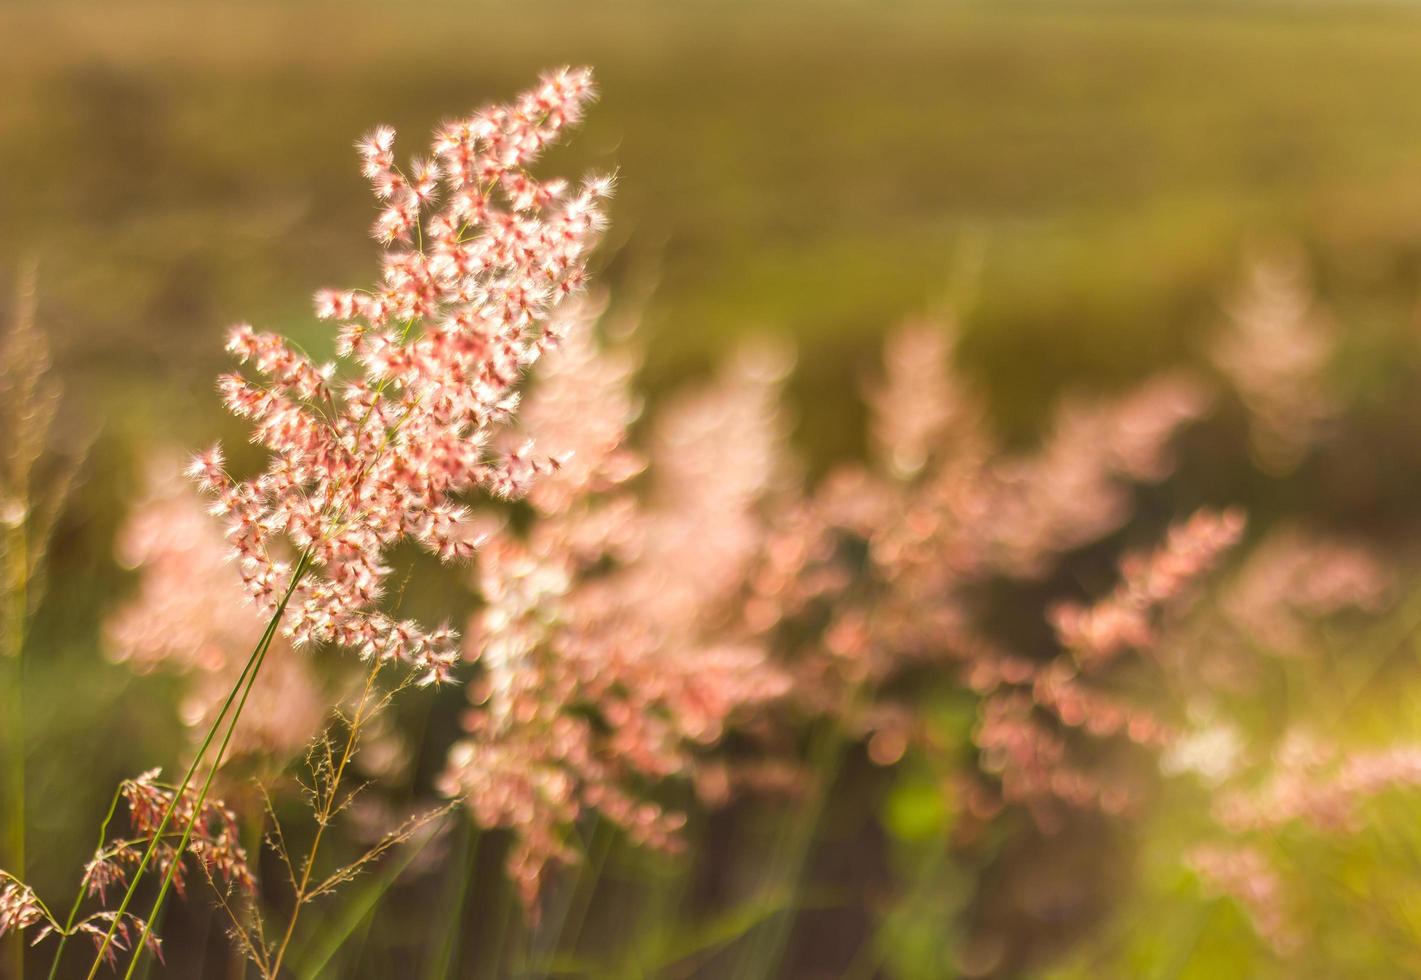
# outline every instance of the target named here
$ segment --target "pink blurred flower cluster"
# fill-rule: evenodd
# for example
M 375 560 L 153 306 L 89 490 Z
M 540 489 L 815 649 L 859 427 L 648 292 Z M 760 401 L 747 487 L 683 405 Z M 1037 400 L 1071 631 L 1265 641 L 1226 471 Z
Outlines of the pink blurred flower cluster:
M 773 351 L 744 352 L 710 388 L 681 399 L 660 416 L 653 440 L 651 487 L 639 495 L 628 486 L 645 464 L 628 443 L 628 429 L 641 407 L 629 388 L 635 363 L 629 350 L 603 351 L 590 338 L 595 308 L 583 304 L 575 314 L 586 321 L 545 363 L 520 415 L 521 435 L 568 461 L 535 485 L 528 498 L 535 517 L 522 533 L 498 526 L 480 552 L 476 583 L 486 605 L 471 625 L 467 654 L 481 666 L 465 721 L 469 735 L 453 748 L 441 785 L 446 793 L 464 798 L 481 824 L 512 828 L 517 838 L 509 869 L 531 909 L 548 862 L 577 859 L 569 840 L 580 814 L 596 809 L 641 842 L 672 849 L 685 818 L 654 803 L 633 787 L 697 774 L 700 753 L 715 743 L 731 720 L 785 692 L 785 680 L 763 651 L 734 630 L 723 615 L 760 541 L 751 510 L 774 476 L 780 449 L 772 412 L 784 359 Z
M 904 680 L 945 671 L 976 696 L 980 714 L 972 735 L 981 753 L 980 773 L 945 791 L 961 794 L 976 817 L 988 820 L 1006 803 L 1026 806 L 1045 824 L 1055 823 L 1059 804 L 1118 812 L 1131 805 L 1135 792 L 1099 767 L 1074 759 L 1081 737 L 1156 745 L 1167 735 L 1147 704 L 1134 704 L 1111 691 L 1105 668 L 1124 651 L 1149 649 L 1158 616 L 1191 595 L 1193 585 L 1238 538 L 1243 520 L 1234 512 L 1203 512 L 1175 527 L 1157 553 L 1125 562 L 1117 591 L 1091 608 L 1066 603 L 1041 612 L 1055 626 L 1055 649 L 1017 649 L 991 631 L 981 594 L 999 581 L 1028 584 L 1045 579 L 1061 555 L 1115 532 L 1131 512 L 1130 484 L 1162 479 L 1172 470 L 1171 436 L 1209 408 L 1206 389 L 1183 375 L 1163 375 L 1118 398 L 1093 402 L 1069 398 L 1058 410 L 1054 426 L 1034 452 L 1007 452 L 985 424 L 986 414 L 951 363 L 951 334 L 942 326 L 919 324 L 898 332 L 886 347 L 886 377 L 870 398 L 880 468 L 847 467 L 829 475 L 817 489 L 781 496 L 765 524 L 765 545 L 747 580 L 744 620 L 773 649 L 793 676 L 792 696 L 831 714 L 867 738 L 870 759 L 892 764 L 912 745 L 934 741 L 903 687 Z
M 228 546 L 201 502 L 181 478 L 176 456 L 160 452 L 150 461 L 147 492 L 137 501 L 119 532 L 116 548 L 119 563 L 142 573 L 136 593 L 108 616 L 104 626 L 108 655 L 142 673 L 162 669 L 174 671 L 186 682 L 179 715 L 195 734 L 208 729 L 241 672 L 245 658 L 261 636 L 265 625 L 261 614 L 245 598 L 227 560 Z M 232 744 L 233 755 L 261 755 L 281 763 L 300 755 L 321 726 L 329 701 L 305 658 L 279 639 L 255 685 Z
M 672 847 L 682 818 L 627 790 L 671 777 L 691 778 L 707 802 L 721 802 L 737 785 L 794 784 L 800 759 L 779 752 L 792 719 L 827 715 L 886 765 L 928 737 L 914 703 L 894 686 L 915 671 L 946 671 L 979 697 L 981 769 L 959 786 L 986 820 L 1005 803 L 1024 805 L 1047 823 L 1059 804 L 1120 812 L 1133 802 L 1133 791 L 1075 754 L 1076 735 L 1158 746 L 1167 733 L 1151 712 L 1094 685 L 1112 656 L 1149 646 L 1161 611 L 1180 603 L 1242 530 L 1238 514 L 1203 512 L 1176 527 L 1157 553 L 1125 563 L 1121 588 L 1092 608 L 1060 607 L 1054 655 L 1010 652 L 982 638 L 973 592 L 994 579 L 1037 580 L 1062 553 L 1113 532 L 1129 515 L 1129 481 L 1160 479 L 1169 473 L 1172 433 L 1208 408 L 1206 392 L 1188 378 L 1167 375 L 1109 403 L 1068 401 L 1041 450 L 1027 454 L 1005 452 L 984 425 L 985 414 L 948 364 L 949 334 L 939 326 L 919 325 L 894 335 L 887 350 L 888 377 L 871 398 L 882 469 L 843 468 L 815 487 L 805 484 L 789 448 L 780 386 L 790 359 L 776 348 L 742 349 L 712 385 L 664 405 L 651 424 L 647 465 L 631 447 L 629 428 L 641 410 L 629 389 L 634 364 L 625 350 L 602 351 L 585 326 L 548 359 L 522 410 L 520 434 L 567 459 L 529 493 L 534 519 L 519 530 L 497 525 L 480 553 L 478 587 L 487 604 L 469 629 L 469 654 L 480 666 L 464 738 L 451 753 L 442 788 L 467 800 L 478 821 L 515 830 L 512 872 L 530 903 L 549 863 L 576 860 L 573 831 L 580 814 L 596 808 L 648 843 Z M 705 751 L 729 728 L 762 743 L 749 757 L 709 757 Z
M 1300 825 L 1315 834 L 1337 837 L 1356 834 L 1365 828 L 1363 813 L 1366 803 L 1389 790 L 1421 787 L 1421 745 L 1399 744 L 1371 750 L 1346 750 L 1301 728 L 1288 732 L 1264 765 L 1228 771 L 1223 784 L 1214 793 L 1214 814 L 1220 833 L 1187 851 L 1186 860 L 1210 890 L 1236 899 L 1247 913 L 1259 935 L 1284 957 L 1296 953 L 1302 944 L 1302 928 L 1295 912 L 1301 892 L 1285 872 L 1288 865 L 1277 856 L 1279 834 L 1289 825 Z

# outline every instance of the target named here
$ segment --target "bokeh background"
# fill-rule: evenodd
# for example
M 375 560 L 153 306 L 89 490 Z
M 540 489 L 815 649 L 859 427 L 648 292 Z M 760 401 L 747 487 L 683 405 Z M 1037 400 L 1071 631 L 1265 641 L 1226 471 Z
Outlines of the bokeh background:
M 133 675 L 101 654 L 99 622 L 133 585 L 113 559 L 113 539 L 154 446 L 242 442 L 213 391 L 225 327 L 242 319 L 327 350 L 326 328 L 308 315 L 314 288 L 369 280 L 376 247 L 365 235 L 373 211 L 350 144 L 377 121 L 417 141 L 440 119 L 516 91 L 545 66 L 594 65 L 602 96 L 581 134 L 550 161 L 550 170 L 615 169 L 621 180 L 596 277 L 618 304 L 640 312 L 644 387 L 653 397 L 709 370 L 741 335 L 766 331 L 792 340 L 798 353 L 791 389 L 795 442 L 814 472 L 864 451 L 862 387 L 886 330 L 908 316 L 951 308 L 960 325 L 959 362 L 985 393 L 998 428 L 1025 444 L 1065 388 L 1117 389 L 1165 365 L 1201 363 L 1251 254 L 1282 242 L 1297 250 L 1344 340 L 1336 368 L 1352 408 L 1325 456 L 1285 479 L 1260 471 L 1227 418 L 1192 447 L 1167 511 L 1201 501 L 1239 502 L 1262 520 L 1281 512 L 1391 540 L 1403 556 L 1415 534 L 1421 431 L 1415 396 L 1421 358 L 1421 11 L 1403 3 L 930 3 L 925 0 L 318 3 L 192 4 L 7 2 L 0 13 L 0 273 L 37 262 L 39 309 L 66 392 L 61 432 L 95 443 L 53 547 L 54 574 L 25 665 L 31 876 L 43 892 L 68 889 L 114 782 L 159 762 L 172 766 L 181 740 L 169 681 Z M 902 959 L 853 958 L 873 929 L 869 893 L 895 871 L 891 830 L 930 839 L 936 822 L 878 776 L 848 774 L 845 804 L 813 830 L 804 880 L 820 883 L 756 967 L 765 976 L 893 975 L 935 977 L 973 968 L 951 952 L 964 912 L 1006 923 L 1022 944 L 1007 972 L 1210 977 L 1259 975 L 1259 955 L 1240 912 L 1164 904 L 1154 959 L 1123 959 L 1130 857 L 1150 843 L 1112 838 L 1082 852 L 1045 846 L 1016 856 L 1098 883 L 1098 894 L 1056 924 L 1052 904 L 1000 897 L 976 909 L 947 873 L 921 887 Z M 426 869 L 395 902 L 353 899 L 334 912 L 352 937 L 319 975 L 415 976 L 437 961 L 409 943 L 409 922 L 449 913 L 459 940 L 436 960 L 457 975 L 507 975 L 512 959 L 480 954 L 520 931 L 489 844 L 470 834 L 448 845 L 447 861 L 466 861 L 468 900 L 453 914 L 449 881 Z M 714 893 L 689 899 L 643 931 L 645 881 L 682 872 L 606 842 L 602 882 L 569 900 L 603 943 L 605 975 L 738 976 L 746 957 L 699 962 L 697 974 L 622 955 L 653 932 L 661 950 L 727 945 L 782 909 L 717 908 Z M 767 801 L 705 828 L 694 864 L 734 863 L 746 840 L 783 843 L 794 807 Z M 1408 976 L 1421 959 L 1421 888 L 1401 885 L 1386 901 L 1401 904 L 1399 947 L 1374 947 L 1349 975 Z M 188 927 L 168 976 L 222 960 L 220 922 L 191 907 L 171 914 Z M 444 705 L 433 694 L 402 708 L 427 735 L 426 783 L 454 732 L 458 697 Z M 1391 657 L 1415 659 L 1405 622 L 1388 624 Z M 1409 705 L 1404 665 L 1387 685 L 1390 706 Z M 1414 858 L 1402 809 L 1392 843 Z M 1353 881 L 1336 861 L 1315 872 Z M 860 813 L 863 797 L 898 809 Z

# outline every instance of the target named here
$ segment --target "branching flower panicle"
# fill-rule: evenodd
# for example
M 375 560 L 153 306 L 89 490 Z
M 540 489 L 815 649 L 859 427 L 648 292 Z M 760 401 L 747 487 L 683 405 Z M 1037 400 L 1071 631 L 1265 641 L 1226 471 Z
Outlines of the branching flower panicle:
M 766 644 L 790 643 L 782 655 L 795 674 L 794 696 L 868 737 L 873 758 L 892 762 L 901 756 L 912 734 L 901 721 L 908 713 L 885 693 L 894 680 L 925 664 L 961 667 L 968 688 L 985 696 L 1002 685 L 1031 687 L 1038 666 L 1033 657 L 1015 654 L 982 636 L 971 596 L 984 582 L 1039 579 L 1065 553 L 1115 530 L 1129 514 L 1129 483 L 1158 481 L 1172 470 L 1171 437 L 1180 427 L 1199 417 L 1209 406 L 1208 393 L 1185 375 L 1163 375 L 1114 400 L 1064 402 L 1040 448 L 1030 453 L 1006 453 L 986 424 L 986 413 L 950 363 L 952 344 L 944 328 L 917 324 L 897 334 L 888 344 L 885 380 L 873 390 L 871 430 L 885 473 L 851 466 L 831 474 L 813 493 L 782 495 L 764 529 L 766 540 L 746 578 L 745 622 Z M 1007 717 L 995 706 L 994 723 Z
M 393 130 L 379 127 L 358 144 L 364 170 L 384 208 L 372 232 L 385 246 L 382 280 L 372 289 L 317 294 L 317 316 L 340 322 L 338 355 L 360 373 L 343 378 L 334 365 L 318 365 L 282 338 L 241 325 L 233 329 L 227 346 L 263 380 L 228 374 L 219 384 L 229 410 L 253 422 L 255 439 L 272 454 L 265 472 L 244 481 L 230 478 L 217 448 L 195 459 L 191 472 L 217 498 L 248 594 L 267 612 L 274 610 L 293 571 L 279 540 L 308 557 L 311 569 L 292 597 L 283 630 L 295 643 L 334 643 L 418 668 L 427 682 L 446 681 L 458 658 L 456 632 L 395 619 L 379 608 L 390 569 L 384 557 L 399 540 L 410 538 L 444 559 L 471 557 L 476 541 L 460 494 L 479 488 L 500 496 L 517 496 L 557 464 L 526 446 L 495 454 L 492 447 L 518 405 L 517 387 L 527 367 L 560 338 L 545 326 L 557 303 L 583 285 L 587 252 L 604 224 L 601 206 L 611 181 L 597 177 L 572 188 L 564 181 L 537 181 L 526 170 L 577 119 L 592 96 L 591 73 L 578 69 L 550 73 L 520 99 L 441 126 L 428 157 L 401 169 L 395 161 Z
M 197 792 L 191 789 L 179 799 L 173 786 L 159 782 L 159 770 L 153 770 L 121 784 L 119 792 L 128 809 L 132 836 L 103 846 L 85 868 L 85 888 L 91 896 L 104 900 L 110 887 L 126 885 L 130 872 L 139 862 L 144 847 L 157 835 L 165 813 L 173 807 L 173 815 L 158 844 L 157 870 L 164 873 L 177 858 L 175 842 L 188 826 L 193 830 L 185 852 L 210 878 L 248 891 L 256 886 L 240 837 L 235 814 L 219 800 L 199 801 Z M 186 889 L 183 865 L 180 860 L 173 876 L 174 887 L 181 893 Z
M 158 769 L 123 782 L 115 794 L 113 807 L 100 830 L 99 848 L 85 867 L 76 898 L 66 920 L 61 922 L 24 882 L 0 870 L 0 933 L 31 931 L 32 946 L 56 936 L 64 943 L 74 936 L 89 936 L 100 961 L 116 968 L 119 953 L 132 951 L 138 942 L 161 958 L 163 945 L 142 917 L 106 906 L 112 890 L 129 884 L 148 846 L 156 846 L 158 857 L 151 870 L 162 877 L 170 872 L 180 893 L 185 887 L 185 863 L 199 868 L 206 877 L 226 888 L 251 893 L 256 885 L 239 837 L 236 817 L 220 800 L 200 800 L 197 791 L 190 789 L 179 798 L 175 787 L 160 782 Z M 121 800 L 127 806 L 130 835 L 108 840 L 109 826 Z M 183 858 L 178 855 L 177 840 L 186 831 L 190 831 Z M 97 900 L 101 908 L 80 915 L 85 900 Z M 170 809 L 174 816 L 163 820 Z
M 285 339 L 241 324 L 230 331 L 227 348 L 261 377 L 226 374 L 218 384 L 229 411 L 252 422 L 254 441 L 268 450 L 266 469 L 242 481 L 228 474 L 220 446 L 195 457 L 188 473 L 212 494 L 247 594 L 270 619 L 213 721 L 137 865 L 140 871 L 164 857 L 162 843 L 202 765 L 208 768 L 166 870 L 150 918 L 157 918 L 189 843 L 204 846 L 196 831 L 216 772 L 222 764 L 278 631 L 298 646 L 314 642 L 356 649 L 371 665 L 366 701 L 382 664 L 412 667 L 425 685 L 448 680 L 459 657 L 455 630 L 397 619 L 383 608 L 389 549 L 412 540 L 445 560 L 471 558 L 478 542 L 461 496 L 479 489 L 504 498 L 519 495 L 558 464 L 527 445 L 498 452 L 497 439 L 512 420 L 524 371 L 562 338 L 548 323 L 558 304 L 583 286 L 587 254 L 605 222 L 600 208 L 612 181 L 595 177 L 572 189 L 563 181 L 537 181 L 527 169 L 569 124 L 576 122 L 593 95 L 590 71 L 566 69 L 544 75 L 533 89 L 513 101 L 439 127 L 428 158 L 397 166 L 392 129 L 379 128 L 357 144 L 364 170 L 383 209 L 372 232 L 384 246 L 382 280 L 372 289 L 317 294 L 317 317 L 338 320 L 337 363 L 319 365 Z M 278 973 L 309 885 L 322 823 L 297 890 L 297 905 L 270 962 Z M 91 969 L 91 978 L 110 949 L 135 893 L 131 882 Z M 332 778 L 337 785 L 355 746 L 359 724 L 355 723 Z

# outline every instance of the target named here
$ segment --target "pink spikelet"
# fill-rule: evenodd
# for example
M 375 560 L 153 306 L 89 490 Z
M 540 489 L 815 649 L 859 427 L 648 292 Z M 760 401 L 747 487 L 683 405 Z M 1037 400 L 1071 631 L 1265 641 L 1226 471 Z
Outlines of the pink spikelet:
M 0 938 L 11 932 L 21 932 L 41 922 L 45 917 L 37 897 L 30 887 L 12 879 L 4 878 L 0 883 Z
M 228 374 L 218 384 L 229 410 L 252 424 L 253 440 L 269 450 L 268 466 L 258 476 L 238 481 L 226 475 L 220 449 L 196 457 L 189 473 L 213 494 L 247 592 L 267 614 L 275 610 L 294 577 L 293 555 L 301 554 L 309 571 L 292 592 L 282 629 L 296 644 L 333 643 L 410 665 L 429 683 L 447 680 L 459 656 L 455 631 L 395 619 L 380 609 L 390 570 L 385 557 L 395 544 L 409 538 L 444 559 L 468 559 L 477 542 L 460 496 L 479 489 L 502 497 L 522 494 L 554 465 L 529 446 L 495 453 L 496 437 L 515 413 L 523 373 L 556 338 L 546 327 L 559 301 L 583 286 L 587 254 L 604 224 L 601 206 L 611 182 L 599 177 L 573 187 L 562 181 L 537 181 L 526 169 L 582 114 L 593 93 L 590 71 L 569 69 L 549 73 L 516 100 L 440 126 L 427 156 L 402 169 L 396 161 L 393 130 L 378 127 L 356 145 L 381 209 L 372 234 L 384 246 L 382 279 L 369 290 L 325 291 L 316 295 L 317 316 L 338 322 L 337 364 L 317 365 L 283 338 L 240 325 L 230 332 L 228 348 L 256 375 Z
M 1244 527 L 1242 513 L 1233 510 L 1220 512 L 1200 511 L 1185 522 L 1171 528 L 1164 546 L 1147 556 L 1130 558 L 1122 564 L 1122 582 L 1113 594 L 1090 608 L 1062 603 L 1051 612 L 1052 623 L 1063 646 L 1073 651 L 1082 670 L 1095 670 L 1127 648 L 1145 648 L 1154 641 L 1152 615 L 1165 604 L 1182 596 L 1200 577 L 1212 569 L 1220 555 L 1236 545 Z
M 205 800 L 199 807 L 196 790 L 189 790 L 178 803 L 165 838 L 170 832 L 179 835 L 191 824 L 192 832 L 183 860 L 195 863 L 213 880 L 249 891 L 255 889 L 255 881 L 242 845 L 236 815 L 219 800 Z M 120 792 L 128 808 L 133 838 L 113 841 L 102 846 L 84 870 L 84 887 L 89 894 L 104 899 L 109 887 L 125 885 L 131 870 L 139 864 L 146 844 L 155 835 L 176 795 L 174 787 L 158 782 L 159 770 L 152 770 L 121 784 Z M 159 846 L 157 867 L 161 873 L 176 860 L 176 847 L 168 840 Z M 180 894 L 185 890 L 184 865 L 178 864 L 172 882 Z

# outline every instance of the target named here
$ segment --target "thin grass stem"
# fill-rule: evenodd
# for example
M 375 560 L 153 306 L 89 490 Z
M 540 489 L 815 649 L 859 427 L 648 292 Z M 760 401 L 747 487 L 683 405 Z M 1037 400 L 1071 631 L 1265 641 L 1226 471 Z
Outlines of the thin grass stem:
M 115 933 L 135 895 L 143 874 L 150 864 L 165 831 L 227 715 L 240 694 L 245 705 L 245 695 L 275 634 L 290 599 L 309 565 L 310 551 L 302 555 L 294 571 L 286 592 L 213 723 L 206 734 L 154 834 L 153 839 L 132 876 L 128 889 L 98 950 L 88 976 L 89 980 L 95 977 L 107 951 L 112 944 Z M 166 883 L 181 860 L 186 841 L 186 834 L 183 845 L 174 857 Z M 193 812 L 196 818 L 205 799 L 205 792 Z M 139 949 L 134 949 L 134 960 L 139 959 Z M 232 733 L 229 725 L 227 738 Z M 158 911 L 160 903 L 153 908 Z
M 348 727 L 348 734 L 338 763 L 331 777 L 329 788 L 322 802 L 322 808 L 317 817 L 315 834 L 311 848 L 305 860 L 294 906 L 283 937 L 272 962 L 271 977 L 279 976 L 281 966 L 291 942 L 300 913 L 308 899 L 312 873 L 325 830 L 330 821 L 338 795 L 338 789 L 345 770 L 354 753 L 362 724 L 366 720 L 365 711 L 382 666 L 379 657 L 375 656 L 357 707 Z
M 268 627 L 244 688 L 193 808 L 193 812 L 165 874 L 152 910 L 145 920 L 142 932 L 134 946 L 125 980 L 130 980 L 140 960 L 154 922 L 161 912 L 166 897 L 183 857 L 194 827 L 198 821 L 216 775 L 220 768 L 246 703 L 254 686 L 281 619 L 290 600 L 311 562 L 309 549 L 301 558 L 293 572 L 292 580 Z M 182 789 L 175 795 L 169 816 L 181 799 Z

